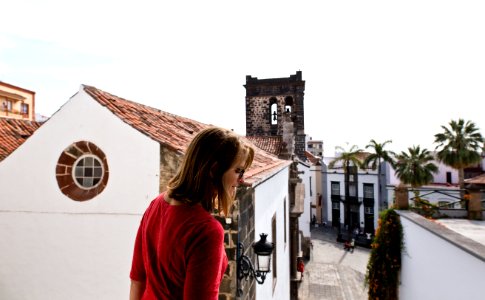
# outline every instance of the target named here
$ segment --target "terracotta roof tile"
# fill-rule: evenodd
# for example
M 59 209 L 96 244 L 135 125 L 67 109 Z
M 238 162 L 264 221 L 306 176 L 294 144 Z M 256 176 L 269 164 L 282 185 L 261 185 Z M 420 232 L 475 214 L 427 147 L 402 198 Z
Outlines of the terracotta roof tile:
M 485 185 L 485 174 L 483 174 L 472 178 L 466 179 L 463 181 L 466 183 L 482 185 Z
M 265 151 L 273 154 L 277 156 L 281 153 L 282 141 L 282 137 L 280 136 L 247 136 L 246 138 L 251 141 L 252 141 L 254 145 Z
M 123 121 L 154 140 L 172 149 L 183 153 L 194 136 L 201 130 L 212 125 L 206 124 L 170 113 L 121 98 L 103 91 L 91 86 L 84 85 L 84 90 L 98 102 L 109 110 Z M 277 158 L 277 156 L 260 148 L 256 144 L 255 151 L 255 157 L 251 168 L 245 173 L 246 183 L 251 184 L 264 178 L 276 170 L 290 163 Z M 267 143 L 272 147 L 277 148 L 281 146 L 281 140 L 273 139 Z M 252 139 L 243 137 L 248 144 L 255 145 Z
M 43 123 L 39 122 L 25 120 L 21 120 L 5 118 L 0 118 L 0 162 L 8 156 L 29 138 Z
M 183 152 L 194 135 L 202 129 L 208 127 L 209 125 L 195 121 L 147 106 L 127 100 L 100 90 L 91 86 L 84 86 L 84 90 L 102 105 L 109 109 L 113 113 L 126 123 L 158 142 L 176 151 Z
M 321 165 L 321 158 L 314 155 L 310 152 L 305 150 L 304 154 L 305 154 L 306 157 L 312 164 L 317 165 Z

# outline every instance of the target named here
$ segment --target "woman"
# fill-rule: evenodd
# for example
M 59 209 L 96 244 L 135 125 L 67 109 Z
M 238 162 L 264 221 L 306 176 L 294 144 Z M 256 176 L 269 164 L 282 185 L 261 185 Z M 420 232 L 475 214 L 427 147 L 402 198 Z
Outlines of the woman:
M 215 127 L 211 127 L 203 130 L 196 135 L 187 149 L 184 159 L 177 173 L 169 182 L 167 191 L 153 200 L 145 212 L 137 234 L 130 276 L 131 280 L 130 299 L 218 299 L 219 286 L 228 263 L 224 247 L 224 233 L 222 225 L 209 214 L 216 209 L 227 216 L 235 196 L 237 186 L 242 182 L 245 170 L 251 165 L 254 155 L 254 150 L 243 143 L 237 135 L 230 131 Z

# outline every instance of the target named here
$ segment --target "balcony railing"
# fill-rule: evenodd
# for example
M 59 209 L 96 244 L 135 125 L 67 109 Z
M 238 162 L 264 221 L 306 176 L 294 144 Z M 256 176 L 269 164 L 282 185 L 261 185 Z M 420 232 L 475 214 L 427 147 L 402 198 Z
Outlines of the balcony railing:
M 6 109 L 8 108 L 0 107 L 0 116 L 8 116 L 25 118 L 29 118 L 29 112 L 25 113 L 14 109 L 10 110 Z

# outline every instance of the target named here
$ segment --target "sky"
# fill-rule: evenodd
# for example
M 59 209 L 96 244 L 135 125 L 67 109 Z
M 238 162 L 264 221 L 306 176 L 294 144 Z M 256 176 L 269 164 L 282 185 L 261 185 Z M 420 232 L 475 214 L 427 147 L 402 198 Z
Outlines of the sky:
M 91 85 L 117 96 L 202 122 L 232 129 L 240 134 L 245 135 L 245 82 L 247 74 L 260 79 L 288 77 L 301 70 L 306 85 L 304 98 L 305 120 L 305 133 L 313 139 L 324 141 L 324 156 L 333 156 L 335 147 L 341 146 L 347 149 L 354 145 L 364 149 L 372 138 L 380 143 L 392 139 L 387 149 L 400 152 L 415 144 L 434 151 L 434 135 L 451 121 L 461 118 L 472 121 L 485 134 L 485 1 L 410 0 L 404 1 L 253 1 L 205 1 L 43 0 L 15 0 L 0 4 L 4 13 L 0 19 L 0 80 L 36 92 L 36 113 L 50 117 L 79 90 L 81 84 Z

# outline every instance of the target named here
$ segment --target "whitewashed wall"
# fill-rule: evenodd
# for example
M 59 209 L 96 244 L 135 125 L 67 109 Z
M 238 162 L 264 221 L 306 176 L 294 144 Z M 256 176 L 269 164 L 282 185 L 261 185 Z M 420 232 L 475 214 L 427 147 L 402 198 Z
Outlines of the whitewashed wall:
M 405 217 L 401 217 L 401 221 L 404 231 L 405 252 L 402 257 L 401 283 L 399 287 L 400 299 L 404 300 L 427 299 L 484 299 L 483 284 L 483 277 L 485 273 L 485 263 L 484 258 L 480 259 L 459 247 L 442 238 L 431 229 L 426 229 Z M 416 216 L 426 222 L 430 222 L 420 216 Z M 439 230 L 449 231 L 445 227 Z M 483 254 L 485 246 L 481 245 Z M 439 226 L 435 224 L 431 227 Z
M 311 234 L 310 232 L 311 210 L 311 204 L 312 200 L 316 195 L 316 186 L 315 175 L 310 171 L 310 167 L 304 163 L 298 162 L 298 171 L 303 173 L 299 174 L 300 179 L 301 178 L 304 185 L 304 189 L 305 191 L 303 208 L 304 210 L 302 214 L 299 218 L 299 228 L 302 233 L 306 237 L 310 238 Z M 310 189 L 312 190 L 310 193 Z
M 289 261 L 290 251 L 289 214 L 288 181 L 288 167 L 284 169 L 255 187 L 255 235 L 256 241 L 259 240 L 259 236 L 262 232 L 268 234 L 269 241 L 276 241 L 277 263 L 277 279 L 273 283 L 273 273 L 268 273 L 266 280 L 262 285 L 256 283 L 256 299 L 262 299 L 266 300 L 270 299 L 281 300 L 290 299 L 290 276 Z M 272 237 L 272 218 L 276 214 L 276 227 L 277 237 Z M 286 199 L 286 214 L 283 206 Z
M 0 246 L 0 267 L 0 299 L 127 299 L 129 288 L 129 275 L 134 239 L 141 215 L 151 200 L 158 194 L 159 174 L 159 145 L 123 122 L 82 91 L 75 95 L 27 141 L 0 164 L 0 235 L 2 239 Z M 55 169 L 59 156 L 66 147 L 79 140 L 87 140 L 97 145 L 106 155 L 109 167 L 109 181 L 104 191 L 94 199 L 83 202 L 73 201 L 60 192 L 55 175 Z

